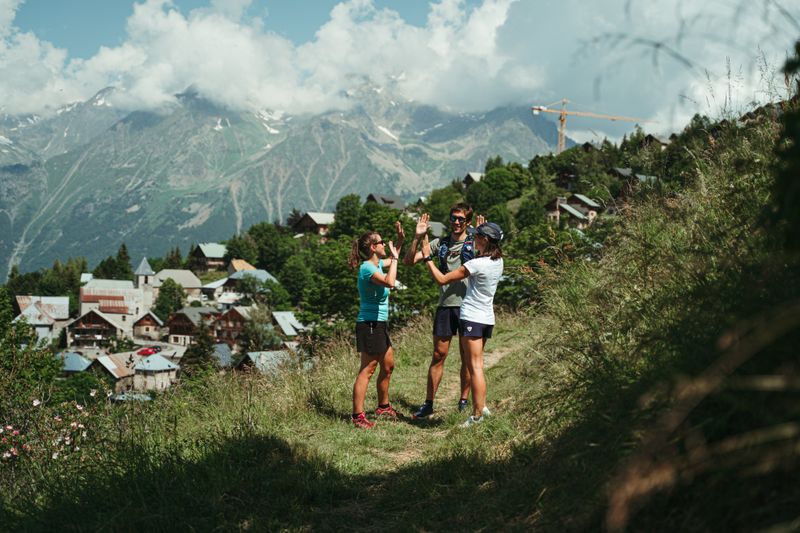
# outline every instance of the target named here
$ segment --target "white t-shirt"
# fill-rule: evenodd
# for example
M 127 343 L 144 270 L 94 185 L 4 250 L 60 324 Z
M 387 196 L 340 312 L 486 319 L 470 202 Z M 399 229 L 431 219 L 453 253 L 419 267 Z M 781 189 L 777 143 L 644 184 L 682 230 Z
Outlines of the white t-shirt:
M 493 260 L 489 257 L 479 257 L 466 262 L 463 266 L 469 271 L 467 291 L 460 309 L 460 319 L 493 326 L 495 322 L 493 307 L 493 300 L 498 284 L 503 272 L 503 259 Z

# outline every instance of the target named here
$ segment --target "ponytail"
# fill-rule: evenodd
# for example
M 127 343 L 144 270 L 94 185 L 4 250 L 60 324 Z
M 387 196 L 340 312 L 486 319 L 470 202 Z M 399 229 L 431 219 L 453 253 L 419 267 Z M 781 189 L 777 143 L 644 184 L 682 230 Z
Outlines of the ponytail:
M 348 261 L 349 266 L 354 269 L 362 262 L 370 258 L 372 254 L 371 245 L 373 244 L 375 232 L 373 231 L 368 231 L 356 239 L 353 239 L 350 253 Z

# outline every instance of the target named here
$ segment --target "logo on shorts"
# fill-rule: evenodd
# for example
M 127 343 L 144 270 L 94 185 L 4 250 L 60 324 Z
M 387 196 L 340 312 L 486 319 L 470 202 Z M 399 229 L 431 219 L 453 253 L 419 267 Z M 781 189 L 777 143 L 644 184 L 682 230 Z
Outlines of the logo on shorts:
M 468 332 L 471 332 L 473 328 L 471 327 L 473 326 L 468 326 L 467 328 Z

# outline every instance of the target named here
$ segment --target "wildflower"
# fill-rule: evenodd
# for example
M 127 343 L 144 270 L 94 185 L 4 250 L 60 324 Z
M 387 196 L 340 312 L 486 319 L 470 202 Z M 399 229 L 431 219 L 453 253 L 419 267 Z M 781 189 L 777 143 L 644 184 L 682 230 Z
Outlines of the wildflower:
M 52 455 L 52 459 L 57 459 L 59 454 L 57 453 L 59 452 L 54 452 Z
M 75 451 L 79 451 L 80 449 L 80 447 L 76 446 L 75 449 Z
M 92 389 L 89 394 L 90 394 L 91 397 L 95 397 L 97 393 L 97 391 L 96 389 Z
M 74 421 L 70 424 L 70 427 L 75 428 L 79 427 L 78 426 L 78 423 Z
M 83 432 L 82 432 L 81 436 L 85 438 L 86 436 L 87 438 L 87 432 L 85 431 Z
M 80 429 L 84 429 L 85 428 L 84 424 L 80 423 L 79 423 L 77 427 Z
M 31 450 L 31 446 L 27 443 L 24 443 L 22 447 L 24 451 L 28 452 Z
M 20 434 L 19 430 L 14 430 L 12 434 L 14 436 L 19 436 Z
M 18 454 L 17 448 L 13 447 L 9 449 L 9 451 L 13 456 L 17 456 Z
M 11 453 L 7 451 L 3 453 L 2 457 L 3 459 L 7 459 L 11 457 Z
M 78 404 L 75 405 L 75 406 L 78 411 L 83 411 L 83 409 L 84 409 L 82 405 Z
M 57 414 L 54 418 L 55 421 L 57 422 L 61 422 L 62 420 L 63 419 L 59 416 Z
M 106 395 L 107 397 L 111 397 L 112 395 L 112 391 L 108 390 L 110 391 L 107 391 Z
M 6 424 L 5 429 L 10 431 L 13 430 L 13 426 L 9 425 L 7 425 Z
M 34 399 L 32 403 L 34 407 L 35 407 L 39 406 L 42 402 L 40 400 L 36 399 Z

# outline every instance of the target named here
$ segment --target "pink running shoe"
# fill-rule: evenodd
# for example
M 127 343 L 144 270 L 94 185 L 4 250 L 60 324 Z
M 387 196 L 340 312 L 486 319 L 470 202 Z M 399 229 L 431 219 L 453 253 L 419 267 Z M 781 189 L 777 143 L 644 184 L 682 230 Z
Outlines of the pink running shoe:
M 375 423 L 368 420 L 366 417 L 364 412 L 361 412 L 356 418 L 352 418 L 352 422 L 356 428 L 365 429 L 372 429 L 375 425 Z
M 375 410 L 376 417 L 387 417 L 396 419 L 398 418 L 398 414 L 394 408 L 390 404 L 385 408 L 377 407 Z

